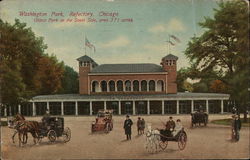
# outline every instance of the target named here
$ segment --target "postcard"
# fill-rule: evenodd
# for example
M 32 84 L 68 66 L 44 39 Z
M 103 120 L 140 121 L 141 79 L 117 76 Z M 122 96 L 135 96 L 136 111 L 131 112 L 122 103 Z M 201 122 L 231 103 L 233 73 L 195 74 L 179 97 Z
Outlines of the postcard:
M 249 145 L 250 107 L 249 67 L 250 62 L 249 47 L 249 2 L 244 0 L 103 0 L 1 0 L 0 5 L 0 52 L 1 56 L 0 71 L 0 91 L 1 99 L 0 104 L 1 126 L 1 159 L 6 160 L 56 160 L 96 159 L 249 159 L 250 151 Z

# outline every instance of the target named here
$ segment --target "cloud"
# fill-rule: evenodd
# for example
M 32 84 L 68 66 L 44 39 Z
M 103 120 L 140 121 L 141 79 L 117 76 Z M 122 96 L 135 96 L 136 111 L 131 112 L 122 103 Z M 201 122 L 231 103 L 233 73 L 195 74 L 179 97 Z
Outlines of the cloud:
M 149 32 L 156 33 L 161 32 L 165 32 L 166 30 L 165 26 L 161 24 L 158 24 L 154 26 L 150 28 L 149 27 Z
M 165 23 L 155 25 L 155 26 L 149 28 L 148 31 L 152 33 L 156 33 L 169 32 L 182 32 L 186 30 L 186 28 L 182 21 L 176 18 L 174 18 L 170 19 L 167 23 L 163 24 Z
M 185 31 L 185 27 L 183 23 L 181 23 L 183 22 L 175 18 L 171 19 L 167 24 L 167 30 L 171 31 L 175 31 L 180 32 Z
M 152 52 L 157 53 L 155 52 L 159 53 L 162 53 L 166 51 L 167 49 L 167 44 L 163 45 L 165 44 L 147 44 L 143 46 L 143 48 L 152 53 Z
M 113 47 L 111 48 L 120 47 L 124 47 L 130 44 L 131 43 L 129 39 L 125 36 L 120 36 L 116 38 L 100 45 L 100 46 L 104 48 L 108 48 Z

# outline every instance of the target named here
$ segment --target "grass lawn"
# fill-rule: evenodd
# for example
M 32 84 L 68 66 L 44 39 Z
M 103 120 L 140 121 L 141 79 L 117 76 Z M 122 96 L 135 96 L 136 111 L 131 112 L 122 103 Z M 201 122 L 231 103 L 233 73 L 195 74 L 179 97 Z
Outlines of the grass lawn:
M 227 118 L 229 119 L 226 119 L 214 120 L 210 122 L 216 124 L 221 125 L 231 125 L 231 120 L 233 119 Z M 247 122 L 245 123 L 243 123 L 243 118 L 241 118 L 242 126 L 245 127 L 250 127 L 250 118 L 247 118 Z

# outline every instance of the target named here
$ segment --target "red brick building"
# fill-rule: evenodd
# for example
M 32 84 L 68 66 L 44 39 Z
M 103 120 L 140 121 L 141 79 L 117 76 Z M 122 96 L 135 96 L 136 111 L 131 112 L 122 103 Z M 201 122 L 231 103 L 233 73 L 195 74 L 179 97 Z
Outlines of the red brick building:
M 231 112 L 227 102 L 229 98 L 229 94 L 211 93 L 199 93 L 177 92 L 177 87 L 176 80 L 177 74 L 176 70 L 179 58 L 171 54 L 159 59 L 159 65 L 150 63 L 124 64 L 104 64 L 98 65 L 93 59 L 86 55 L 83 56 L 77 59 L 79 66 L 79 94 L 68 94 L 46 95 L 35 96 L 30 101 L 30 105 L 24 105 L 14 106 L 4 111 L 4 115 L 15 114 L 17 111 L 27 116 L 44 115 L 45 111 L 48 109 L 51 115 L 95 115 L 99 109 L 113 109 L 115 114 L 121 115 L 130 114 L 134 115 L 153 114 L 188 114 L 201 107 L 208 113 L 218 113 Z
M 92 59 L 86 55 L 81 57 L 77 59 L 79 62 L 79 82 L 80 94 L 86 94 L 90 95 L 97 94 L 162 94 L 177 93 L 177 89 L 176 80 L 177 73 L 176 68 L 178 57 L 170 54 L 164 57 L 163 57 L 159 65 L 149 63 L 135 64 L 105 64 L 99 65 Z

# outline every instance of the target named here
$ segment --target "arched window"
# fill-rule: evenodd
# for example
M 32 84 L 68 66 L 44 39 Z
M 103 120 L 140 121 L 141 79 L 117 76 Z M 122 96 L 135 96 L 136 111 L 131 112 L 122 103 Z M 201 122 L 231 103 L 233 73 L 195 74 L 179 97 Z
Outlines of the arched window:
M 133 83 L 133 91 L 139 91 L 139 81 L 138 80 L 134 80 Z
M 148 81 L 145 80 L 141 81 L 141 91 L 147 91 L 147 82 Z
M 149 83 L 149 91 L 155 91 L 155 81 L 154 80 L 150 80 Z
M 123 83 L 120 79 L 118 82 L 117 80 L 117 91 L 123 91 Z
M 107 90 L 107 82 L 105 81 L 101 81 L 101 88 L 102 92 L 106 92 Z
M 158 80 L 157 83 L 157 91 L 164 91 L 164 84 L 163 80 Z
M 127 80 L 126 82 L 125 80 L 125 91 L 131 91 L 131 81 Z
M 112 79 L 110 82 L 109 80 L 109 91 L 115 91 L 115 83 Z
M 98 88 L 99 88 L 98 83 L 97 81 L 93 81 L 92 84 L 92 92 L 98 92 L 99 91 Z

